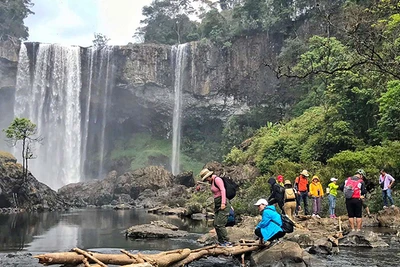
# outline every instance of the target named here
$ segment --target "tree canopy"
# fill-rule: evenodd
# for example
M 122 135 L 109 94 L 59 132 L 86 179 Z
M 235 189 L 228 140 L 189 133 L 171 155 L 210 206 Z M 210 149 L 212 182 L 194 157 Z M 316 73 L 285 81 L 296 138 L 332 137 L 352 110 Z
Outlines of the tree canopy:
M 24 24 L 24 19 L 28 17 L 30 14 L 34 14 L 30 9 L 33 5 L 32 0 L 0 0 L 0 41 L 4 41 L 9 40 L 14 43 L 19 40 L 25 40 L 29 37 L 28 28 Z

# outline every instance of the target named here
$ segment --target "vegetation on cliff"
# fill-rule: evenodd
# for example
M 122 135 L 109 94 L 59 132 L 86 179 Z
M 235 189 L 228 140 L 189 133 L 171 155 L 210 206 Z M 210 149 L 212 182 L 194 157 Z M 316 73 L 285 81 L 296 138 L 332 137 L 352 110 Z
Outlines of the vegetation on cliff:
M 20 40 L 25 40 L 29 37 L 28 28 L 24 24 L 23 20 L 29 15 L 34 13 L 30 9 L 33 5 L 31 0 L 18 0 L 6 1 L 2 0 L 4 1 L 0 1 L 0 41 L 10 41 L 16 44 Z

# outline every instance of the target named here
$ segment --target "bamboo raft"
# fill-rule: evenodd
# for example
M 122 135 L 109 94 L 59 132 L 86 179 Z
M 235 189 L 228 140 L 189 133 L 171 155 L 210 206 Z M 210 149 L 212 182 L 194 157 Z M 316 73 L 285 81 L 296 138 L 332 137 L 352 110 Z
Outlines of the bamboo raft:
M 46 265 L 51 265 L 62 264 L 71 266 L 98 267 L 107 267 L 107 264 L 118 265 L 124 267 L 178 267 L 207 256 L 217 256 L 221 255 L 230 256 L 235 256 L 242 255 L 242 263 L 244 267 L 244 255 L 249 252 L 257 250 L 261 247 L 266 246 L 253 241 L 241 241 L 240 243 L 230 248 L 214 245 L 192 250 L 186 248 L 177 250 L 167 251 L 156 254 L 144 254 L 140 253 L 136 254 L 132 254 L 125 250 L 121 250 L 121 254 L 106 254 L 90 252 L 77 248 L 72 249 L 72 252 L 49 253 L 33 256 L 39 260 L 39 263 Z

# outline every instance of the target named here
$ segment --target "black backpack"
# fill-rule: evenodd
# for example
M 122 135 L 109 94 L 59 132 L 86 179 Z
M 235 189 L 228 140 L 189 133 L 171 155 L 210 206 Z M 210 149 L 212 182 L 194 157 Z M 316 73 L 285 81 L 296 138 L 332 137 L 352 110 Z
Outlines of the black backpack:
M 219 177 L 223 180 L 225 189 L 226 191 L 226 198 L 230 199 L 229 200 L 233 199 L 236 195 L 236 192 L 239 186 L 231 179 L 233 178 L 227 177 Z M 217 187 L 218 187 L 216 184 L 214 185 Z
M 292 233 L 294 230 L 295 225 L 293 221 L 286 215 L 280 214 L 282 222 L 282 225 L 280 225 L 276 222 L 273 219 L 272 222 L 281 227 L 282 231 L 286 233 Z

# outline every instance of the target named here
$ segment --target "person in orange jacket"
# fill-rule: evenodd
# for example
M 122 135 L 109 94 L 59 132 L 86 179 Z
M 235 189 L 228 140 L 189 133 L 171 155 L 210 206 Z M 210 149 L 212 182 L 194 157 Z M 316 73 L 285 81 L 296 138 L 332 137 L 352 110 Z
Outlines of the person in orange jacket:
M 321 209 L 322 199 L 324 195 L 324 191 L 322 185 L 321 185 L 319 177 L 315 175 L 314 177 L 313 175 L 312 181 L 309 187 L 309 195 L 312 199 L 313 203 L 313 212 L 312 217 L 322 218 L 320 216 Z

